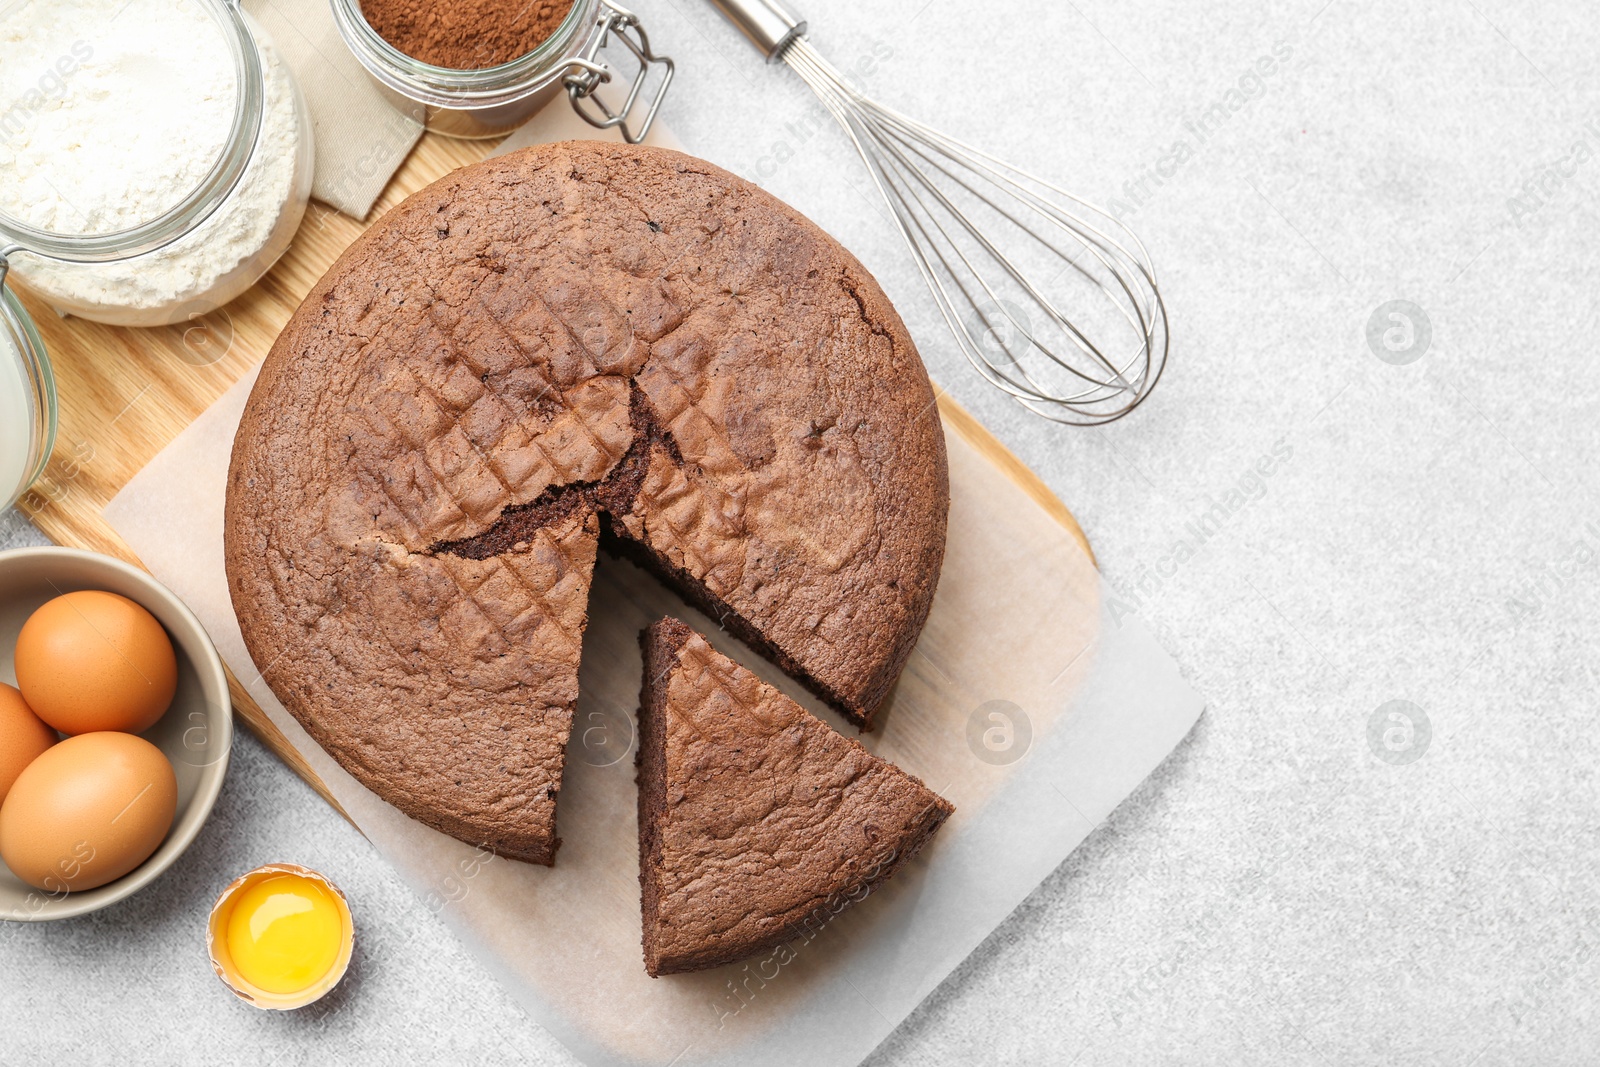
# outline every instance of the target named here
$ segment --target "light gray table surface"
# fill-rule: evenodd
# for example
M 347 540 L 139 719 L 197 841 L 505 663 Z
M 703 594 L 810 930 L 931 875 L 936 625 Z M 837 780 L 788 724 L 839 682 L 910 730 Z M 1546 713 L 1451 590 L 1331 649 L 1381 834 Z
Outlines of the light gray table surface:
M 876 53 L 862 81 L 881 98 L 1100 201 L 1120 200 L 1159 264 L 1176 337 L 1168 377 L 1144 409 L 1106 430 L 1062 430 L 1031 418 L 980 384 L 961 362 L 847 143 L 795 77 L 760 60 L 701 0 L 637 0 L 657 45 L 680 63 L 667 120 L 693 151 L 759 182 L 836 233 L 877 273 L 911 325 L 931 372 L 1039 473 L 1081 518 L 1112 586 L 1144 618 L 1209 705 L 1193 735 L 867 1062 L 876 1065 L 935 1063 L 1588 1063 L 1600 1041 L 1594 656 L 1600 567 L 1593 464 L 1600 437 L 1600 371 L 1589 349 L 1596 324 L 1600 22 L 1585 5 L 1497 0 L 1284 2 L 805 0 L 817 46 L 843 67 Z M 207 829 L 181 863 L 149 891 L 85 920 L 9 929 L 0 956 L 0 1062 L 73 1062 L 396 1063 L 416 1058 L 559 1064 L 572 1058 L 519 1010 L 354 831 L 247 735 Z M 320 868 L 344 885 L 372 939 L 358 969 L 329 1002 L 293 1015 L 256 1013 L 226 996 L 203 961 L 203 918 L 213 895 L 237 872 L 282 857 Z M 1375 311 L 1399 299 L 1430 329 L 1404 360 L 1368 336 Z M 15 512 L 0 519 L 0 544 L 43 541 Z M 1393 733 L 1393 700 L 1409 701 L 1411 733 Z M 1265 479 L 1253 472 L 1275 448 L 1290 455 Z M 1277 49 L 1272 75 L 1252 74 Z

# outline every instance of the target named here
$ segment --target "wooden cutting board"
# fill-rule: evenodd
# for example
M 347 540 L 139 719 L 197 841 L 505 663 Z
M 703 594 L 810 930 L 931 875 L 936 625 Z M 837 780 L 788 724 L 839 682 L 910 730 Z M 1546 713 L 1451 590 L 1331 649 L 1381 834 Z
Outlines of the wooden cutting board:
M 37 301 L 24 297 L 52 360 L 61 410 L 57 440 L 44 475 L 18 503 L 22 511 L 57 544 L 101 552 L 142 564 L 104 519 L 103 508 L 143 466 L 265 355 L 301 300 L 335 259 L 368 226 L 313 202 L 289 252 L 257 285 L 226 307 L 190 324 L 151 330 L 116 328 L 58 315 Z M 938 403 L 944 421 L 1034 499 L 1089 551 L 1089 545 L 1073 515 L 1034 473 L 941 390 Z M 427 133 L 394 176 L 371 215 L 374 219 L 413 193 L 452 170 L 487 157 L 496 142 L 454 140 Z M 246 726 L 328 802 L 345 814 L 321 781 L 230 673 L 232 705 Z

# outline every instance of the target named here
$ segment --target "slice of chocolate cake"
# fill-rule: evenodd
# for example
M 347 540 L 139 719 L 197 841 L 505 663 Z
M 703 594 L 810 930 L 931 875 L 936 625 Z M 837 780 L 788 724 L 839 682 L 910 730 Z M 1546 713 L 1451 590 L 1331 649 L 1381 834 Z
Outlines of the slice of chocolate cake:
M 919 780 L 868 752 L 714 649 L 685 623 L 665 617 L 642 634 L 645 668 L 640 711 L 639 810 L 643 945 L 647 972 L 655 976 L 709 968 L 757 954 L 816 928 L 894 874 L 937 830 L 954 809 Z

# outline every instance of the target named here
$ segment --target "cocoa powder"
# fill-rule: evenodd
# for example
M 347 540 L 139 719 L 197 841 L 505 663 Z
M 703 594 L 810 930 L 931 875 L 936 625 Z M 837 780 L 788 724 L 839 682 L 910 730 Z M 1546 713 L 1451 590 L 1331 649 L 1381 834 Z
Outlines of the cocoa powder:
M 572 0 L 373 0 L 362 0 L 362 13 L 373 30 L 401 52 L 423 62 L 452 69 L 477 70 L 508 62 L 532 51 L 554 33 L 574 5 Z

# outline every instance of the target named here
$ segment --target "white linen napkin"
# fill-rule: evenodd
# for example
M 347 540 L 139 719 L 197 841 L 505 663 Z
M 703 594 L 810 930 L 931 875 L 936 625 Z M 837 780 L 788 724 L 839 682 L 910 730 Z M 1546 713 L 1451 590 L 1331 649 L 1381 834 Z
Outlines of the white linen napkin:
M 244 8 L 272 38 L 293 73 L 307 102 L 315 137 L 315 174 L 312 196 L 354 218 L 363 219 L 424 130 L 421 124 L 390 106 L 340 37 L 327 0 L 245 0 Z

